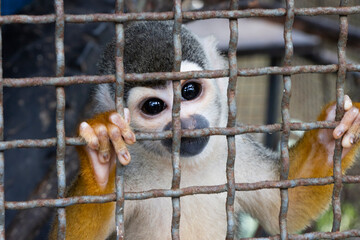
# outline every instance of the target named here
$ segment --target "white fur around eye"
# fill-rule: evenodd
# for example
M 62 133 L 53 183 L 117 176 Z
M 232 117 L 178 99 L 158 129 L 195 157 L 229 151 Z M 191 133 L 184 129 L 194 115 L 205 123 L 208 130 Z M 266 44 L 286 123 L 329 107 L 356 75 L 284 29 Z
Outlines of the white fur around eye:
M 200 71 L 205 69 L 203 69 L 197 64 L 186 60 L 181 62 L 181 66 L 180 70 L 181 72 L 194 71 Z

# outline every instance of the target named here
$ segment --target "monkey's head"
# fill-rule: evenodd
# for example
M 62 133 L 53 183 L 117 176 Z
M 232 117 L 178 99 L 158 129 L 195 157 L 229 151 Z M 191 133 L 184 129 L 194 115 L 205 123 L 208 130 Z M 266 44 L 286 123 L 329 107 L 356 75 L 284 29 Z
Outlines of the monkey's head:
M 167 72 L 171 72 L 174 64 L 174 55 L 172 22 L 137 22 L 125 26 L 124 68 L 126 73 Z M 203 79 L 189 79 L 181 81 L 181 107 L 180 116 L 182 129 L 199 129 L 211 127 L 226 127 L 227 111 L 226 93 L 228 82 L 227 78 L 213 79 Z M 172 129 L 173 81 L 147 81 L 145 82 L 125 82 L 125 103 L 131 114 L 131 126 L 136 131 L 158 132 Z M 182 26 L 182 56 L 181 71 L 213 70 L 226 68 L 226 63 L 217 51 L 215 42 L 213 38 L 199 39 L 186 28 Z M 200 138 L 182 138 L 180 151 L 181 157 L 188 158 L 194 157 L 198 159 L 200 155 L 204 158 L 216 148 L 216 137 L 202 137 Z M 100 85 L 96 94 L 99 111 L 114 110 L 114 85 Z M 160 156 L 170 156 L 172 140 L 167 139 L 160 141 L 140 141 L 138 146 L 144 150 Z M 115 74 L 115 43 L 111 42 L 107 47 L 99 64 L 101 74 Z

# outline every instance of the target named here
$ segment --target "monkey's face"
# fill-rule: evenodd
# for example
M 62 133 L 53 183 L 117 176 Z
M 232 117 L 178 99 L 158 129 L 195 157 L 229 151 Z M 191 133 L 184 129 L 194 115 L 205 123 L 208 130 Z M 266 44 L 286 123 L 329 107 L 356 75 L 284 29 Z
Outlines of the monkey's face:
M 129 92 L 127 104 L 131 114 L 131 125 L 135 131 L 146 131 L 151 132 L 156 131 L 158 132 L 172 129 L 173 85 L 171 80 L 167 82 L 153 87 L 134 87 Z M 212 79 L 190 79 L 181 81 L 181 107 L 180 116 L 182 129 L 199 129 L 211 127 L 217 127 L 221 125 L 221 117 L 222 113 L 218 87 L 216 80 Z M 198 138 L 181 138 L 180 153 L 182 157 L 191 157 L 196 156 L 204 151 L 209 145 L 210 137 L 202 137 Z M 160 141 L 141 141 L 140 144 L 148 151 L 161 155 L 167 155 L 171 153 L 172 143 L 172 139 L 167 139 Z M 182 63 L 182 71 L 199 70 L 203 70 L 196 64 L 186 61 Z

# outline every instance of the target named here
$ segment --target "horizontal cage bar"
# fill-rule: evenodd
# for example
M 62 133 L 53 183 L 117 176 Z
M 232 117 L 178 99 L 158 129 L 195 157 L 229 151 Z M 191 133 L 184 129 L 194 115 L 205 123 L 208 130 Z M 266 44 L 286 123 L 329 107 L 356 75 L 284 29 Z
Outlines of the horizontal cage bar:
M 73 197 L 54 199 L 44 199 L 25 201 L 5 201 L 5 209 L 23 209 L 43 207 L 64 207 L 76 204 L 101 203 L 112 202 L 116 200 L 115 193 L 97 196 L 87 196 Z M 169 189 L 157 189 L 141 192 L 124 192 L 125 200 L 143 200 L 151 198 L 176 197 L 180 197 L 198 194 L 216 194 L 226 192 L 227 188 L 226 184 L 221 185 L 211 186 L 195 186 L 173 190 Z M 320 186 L 332 184 L 334 183 L 334 177 L 327 177 L 325 178 L 317 178 L 297 179 L 273 181 L 265 181 L 250 183 L 235 183 L 235 191 L 253 191 L 263 189 L 286 188 L 292 188 L 304 186 Z M 343 175 L 341 179 L 342 182 L 346 184 L 356 184 L 360 183 L 360 175 L 356 176 L 347 176 Z
M 247 77 L 269 75 L 284 75 L 286 95 L 283 99 L 283 124 L 261 125 L 248 125 L 235 127 L 234 111 L 230 112 L 229 119 L 230 123 L 227 128 L 210 128 L 195 130 L 181 130 L 179 126 L 170 131 L 146 133 L 142 132 L 136 133 L 137 140 L 159 140 L 169 138 L 177 140 L 173 149 L 174 161 L 174 176 L 172 189 L 157 189 L 141 192 L 126 192 L 121 194 L 121 200 L 142 200 L 152 198 L 170 197 L 174 199 L 173 203 L 174 211 L 177 215 L 173 220 L 178 224 L 180 220 L 180 206 L 176 205 L 180 197 L 197 194 L 215 194 L 227 192 L 229 203 L 227 203 L 228 213 L 235 212 L 231 209 L 233 198 L 231 191 L 250 191 L 275 188 L 282 189 L 282 199 L 287 202 L 287 189 L 302 186 L 319 186 L 331 184 L 336 184 L 334 195 L 335 210 L 334 231 L 338 231 L 341 218 L 339 192 L 342 184 L 360 183 L 360 176 L 347 176 L 340 173 L 339 161 L 334 167 L 335 172 L 334 177 L 299 179 L 287 180 L 287 169 L 281 170 L 282 180 L 276 181 L 265 181 L 250 183 L 235 183 L 234 178 L 229 178 L 227 184 L 212 186 L 194 186 L 180 189 L 180 171 L 178 155 L 181 136 L 191 138 L 215 135 L 225 135 L 230 139 L 236 135 L 247 133 L 272 133 L 282 131 L 285 136 L 282 140 L 282 151 L 288 152 L 288 137 L 290 131 L 307 130 L 322 128 L 335 128 L 340 121 L 328 122 L 291 123 L 289 116 L 290 86 L 285 82 L 291 82 L 290 75 L 309 73 L 337 73 L 339 77 L 338 81 L 343 83 L 346 72 L 360 72 L 360 64 L 346 64 L 345 53 L 346 39 L 339 40 L 342 44 L 339 56 L 339 64 L 319 65 L 290 66 L 293 54 L 291 36 L 293 16 L 342 15 L 344 23 L 342 29 L 348 27 L 346 16 L 360 13 L 360 6 L 347 7 L 343 6 L 336 7 L 292 8 L 231 10 L 213 11 L 183 12 L 179 9 L 175 12 L 149 13 L 123 13 L 119 11 L 113 14 L 85 14 L 77 15 L 61 13 L 35 16 L 27 15 L 18 15 L 0 16 L 0 25 L 24 23 L 39 24 L 53 23 L 62 24 L 56 32 L 56 51 L 59 56 L 57 67 L 57 77 L 5 78 L 0 77 L 3 87 L 57 86 L 59 91 L 64 86 L 79 84 L 118 83 L 118 89 L 124 81 L 162 81 L 173 80 L 175 85 L 179 80 L 195 78 Z M 95 76 L 79 76 L 63 77 L 65 66 L 62 62 L 64 57 L 62 51 L 63 43 L 64 23 L 113 22 L 119 24 L 130 21 L 156 20 L 158 21 L 175 20 L 175 27 L 180 25 L 182 20 L 196 20 L 214 18 L 224 18 L 229 19 L 259 17 L 288 17 L 291 9 L 293 15 L 286 21 L 285 26 L 287 38 L 285 66 L 281 67 L 242 68 L 231 67 L 225 70 L 181 72 L 130 74 L 123 74 L 123 69 L 117 70 L 115 75 Z M 43 199 L 17 202 L 9 201 L 2 201 L 7 209 L 25 209 L 43 207 L 52 207 L 61 208 L 75 204 L 104 203 L 120 200 L 116 193 L 98 196 L 64 197 L 64 170 L 61 168 L 60 195 L 58 199 Z M 85 145 L 84 141 L 78 137 L 65 137 L 64 126 L 62 122 L 56 138 L 0 141 L 0 151 L 17 148 L 51 147 L 59 145 L 58 153 L 60 161 L 65 157 L 65 145 Z M 303 234 L 288 234 L 286 228 L 286 216 L 287 206 L 282 206 L 284 213 L 279 218 L 283 228 L 280 235 L 261 239 L 329 239 L 333 238 L 340 239 L 360 236 L 360 230 L 351 230 L 340 232 L 315 232 Z M 173 117 L 179 124 L 179 99 L 174 104 Z M 343 87 L 340 82 L 338 89 L 337 101 L 341 102 L 341 95 L 343 95 Z M 179 239 L 179 225 L 175 225 L 172 229 L 174 233 L 174 239 Z M 233 172 L 233 163 L 229 159 L 227 173 Z M 64 108 L 60 113 L 60 121 L 64 121 Z M 235 44 L 229 51 L 236 55 Z M 338 145 L 335 155 L 342 154 Z M 229 150 L 229 156 L 235 156 L 234 150 Z M 233 238 L 233 233 L 228 229 L 229 238 Z M 175 54 L 175 58 L 181 56 L 181 51 Z M 123 109 L 122 104 L 117 104 L 118 109 Z M 180 34 L 178 28 L 173 36 Z M 228 226 L 233 223 L 228 219 Z M 54 2 L 62 4 L 62 0 Z M 65 104 L 61 99 L 58 103 Z M 237 34 L 237 29 L 231 32 Z M 64 93 L 58 95 L 64 98 Z M 179 8 L 180 1 L 176 1 Z M 179 50 L 177 45 L 175 52 Z M 179 93 L 174 91 L 175 96 Z M 288 0 L 287 3 L 295 1 Z M 346 38 L 346 34 L 341 36 Z
M 82 76 L 60 77 L 42 77 L 20 78 L 4 78 L 4 87 L 19 87 L 42 86 L 65 86 L 77 84 L 90 84 L 113 83 L 115 82 L 115 75 L 100 75 L 102 76 L 95 75 L 91 76 L 87 75 Z M 338 65 L 333 64 L 331 65 L 314 65 L 283 67 L 274 67 L 248 68 L 238 69 L 237 76 L 240 77 L 251 77 L 267 75 L 289 75 L 309 73 L 336 73 L 338 70 Z M 224 70 L 193 71 L 185 72 L 160 72 L 154 73 L 132 74 L 125 74 L 125 81 L 132 81 L 136 82 L 149 81 L 158 81 L 179 80 L 195 78 L 220 78 L 229 76 L 229 70 Z M 347 72 L 360 72 L 360 64 L 347 64 Z
M 70 14 L 64 14 L 65 22 L 70 23 L 108 22 L 113 22 L 120 23 L 128 21 L 149 21 L 153 20 L 162 21 L 174 19 L 174 12 L 162 12 L 160 13 L 132 13 L 110 14 L 101 13 L 93 14 L 74 15 Z M 191 12 L 182 12 L 182 18 L 185 20 L 197 20 L 215 18 L 238 18 L 261 17 L 280 17 L 285 16 L 286 12 L 285 8 L 280 8 L 276 9 L 258 9 L 236 10 L 207 11 Z M 330 15 L 351 15 L 360 13 L 360 6 L 355 6 L 351 7 L 326 7 L 304 8 L 295 8 L 295 16 L 307 16 Z M 56 14 L 49 14 L 47 15 L 14 15 L 0 16 L 0 24 L 13 24 L 17 23 L 36 24 L 55 23 Z
M 248 133 L 273 133 L 277 132 L 282 131 L 282 124 L 272 124 L 270 125 L 248 125 L 226 128 L 208 128 L 192 130 L 181 130 L 182 137 L 187 137 L 192 138 L 208 136 L 215 135 L 236 135 Z M 16 148 L 41 148 L 52 147 L 56 145 L 56 138 L 49 138 L 47 139 L 28 139 L 4 141 L 0 142 L 0 151 Z M 295 131 L 305 131 L 314 129 L 325 128 L 333 129 L 340 123 L 338 122 L 318 121 L 320 122 L 300 123 L 289 123 L 290 130 Z M 165 131 L 163 132 L 141 132 L 135 133 L 136 139 L 140 141 L 145 140 L 161 140 L 173 137 L 171 131 Z M 78 137 L 67 137 L 65 141 L 67 145 L 84 145 L 85 141 Z

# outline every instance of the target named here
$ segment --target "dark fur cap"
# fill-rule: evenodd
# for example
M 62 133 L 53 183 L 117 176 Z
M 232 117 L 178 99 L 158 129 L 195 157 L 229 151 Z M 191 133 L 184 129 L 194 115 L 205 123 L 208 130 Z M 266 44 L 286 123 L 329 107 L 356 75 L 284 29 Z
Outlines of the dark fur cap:
M 124 31 L 125 36 L 124 57 L 124 65 L 125 73 L 169 72 L 173 70 L 174 60 L 173 33 L 173 22 L 167 21 L 148 21 L 146 22 L 133 22 L 126 25 Z M 181 31 L 182 53 L 182 61 L 187 60 L 196 63 L 206 70 L 207 62 L 204 51 L 197 39 L 188 29 L 182 27 Z M 115 74 L 115 42 L 113 39 L 107 46 L 98 64 L 100 74 Z M 130 88 L 139 85 L 155 85 L 150 82 L 144 83 L 127 83 L 125 85 L 125 98 Z M 160 85 L 157 81 L 156 85 Z
M 173 31 L 173 22 L 165 21 L 150 21 L 146 22 L 134 22 L 125 26 L 124 35 L 125 33 L 124 60 L 125 73 L 167 72 L 171 72 L 174 64 Z M 181 34 L 182 50 L 182 60 L 187 60 L 198 64 L 203 68 L 205 68 L 206 60 L 204 52 L 200 44 L 191 32 L 182 26 Z M 115 58 L 115 41 L 112 41 L 106 48 L 102 57 L 98 65 L 101 74 L 115 74 L 115 66 L 114 62 Z

